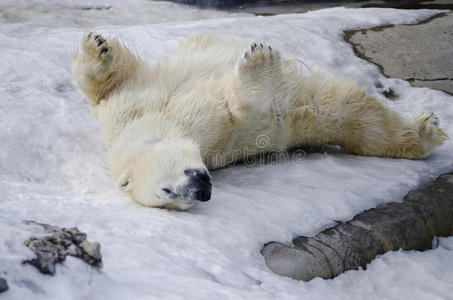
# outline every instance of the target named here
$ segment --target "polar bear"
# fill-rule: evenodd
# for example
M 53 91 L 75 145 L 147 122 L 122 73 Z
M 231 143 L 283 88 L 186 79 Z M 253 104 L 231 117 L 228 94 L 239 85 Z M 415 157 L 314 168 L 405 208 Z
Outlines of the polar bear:
M 417 159 L 426 158 L 436 146 L 441 145 L 448 137 L 439 127 L 439 120 L 431 113 L 423 113 L 411 121 L 406 121 L 375 98 L 367 95 L 364 88 L 358 87 L 354 81 L 346 79 L 331 79 L 318 73 L 304 77 L 296 64 L 282 59 L 278 51 L 265 43 L 254 43 L 246 47 L 234 41 L 208 36 L 194 36 L 181 41 L 176 53 L 157 61 L 151 68 L 146 62 L 126 48 L 117 38 L 106 39 L 97 33 L 89 32 L 83 37 L 81 48 L 74 54 L 72 68 L 77 83 L 86 96 L 94 114 L 98 119 L 110 156 L 111 173 L 120 190 L 130 195 L 133 200 L 145 206 L 171 208 L 184 210 L 190 208 L 197 201 L 208 201 L 211 196 L 211 183 L 208 169 L 219 168 L 243 159 L 255 151 L 274 151 L 303 146 L 316 146 L 326 144 L 339 145 L 344 151 L 359 155 Z M 268 139 L 264 146 L 256 143 L 257 136 L 264 136 Z

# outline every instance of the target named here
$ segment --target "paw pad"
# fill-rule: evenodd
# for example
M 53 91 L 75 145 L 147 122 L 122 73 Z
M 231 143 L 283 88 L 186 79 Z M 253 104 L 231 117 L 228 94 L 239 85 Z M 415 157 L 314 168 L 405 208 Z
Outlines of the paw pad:
M 106 58 L 110 57 L 110 49 L 111 49 L 106 40 L 103 36 L 94 32 L 88 32 L 90 33 L 86 34 L 85 47 L 88 51 L 89 52 L 93 53 L 97 53 L 97 54 L 99 58 L 104 60 Z
M 276 64 L 280 63 L 280 59 L 278 51 L 273 51 L 272 47 L 261 42 L 256 43 L 251 44 L 250 48 L 244 53 L 243 58 L 241 63 L 244 68 L 247 69 L 250 67 L 254 67 Z

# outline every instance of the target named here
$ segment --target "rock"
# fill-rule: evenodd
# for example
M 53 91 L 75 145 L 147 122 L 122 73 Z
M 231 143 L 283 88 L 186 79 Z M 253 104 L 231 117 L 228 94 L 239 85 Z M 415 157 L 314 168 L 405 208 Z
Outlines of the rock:
M 35 238 L 31 238 L 24 243 L 30 250 L 36 254 L 36 258 L 29 260 L 25 261 L 25 263 L 28 263 L 36 267 L 41 273 L 46 274 L 53 275 L 55 272 L 55 263 L 64 261 L 66 255 L 64 253 L 65 248 L 48 240 L 40 240 Z
M 410 81 L 414 86 L 438 89 L 453 95 L 453 46 L 453 12 L 438 15 L 424 22 L 412 25 L 394 25 L 374 28 L 366 30 L 356 30 L 346 32 L 346 40 L 352 44 L 356 53 L 360 57 L 377 65 L 385 76 L 399 78 Z
M 101 260 L 100 245 L 98 242 L 90 243 L 85 240 L 79 245 L 85 252 L 88 256 L 94 259 Z
M 358 0 L 326 1 L 309 0 L 303 1 L 261 0 L 250 1 L 242 0 L 170 0 L 170 1 L 184 4 L 195 5 L 201 7 L 215 7 L 219 9 L 226 9 L 233 12 L 242 10 L 246 12 L 265 16 L 278 14 L 299 13 L 320 9 L 341 6 L 350 8 L 373 7 L 387 7 L 403 9 L 452 9 L 453 5 L 450 0 L 419 0 L 399 1 L 389 0 L 385 1 L 365 0 L 356 1 Z M 97 7 L 94 9 L 101 9 Z
M 453 173 L 439 176 L 431 186 L 425 189 L 412 191 L 406 195 L 402 203 L 391 203 L 385 207 L 368 210 L 357 215 L 350 221 L 338 224 L 321 232 L 314 237 L 297 237 L 291 246 L 276 242 L 266 243 L 261 252 L 269 268 L 277 274 L 290 277 L 295 279 L 308 281 L 316 277 L 327 278 L 332 278 L 347 270 L 365 268 L 368 263 L 378 255 L 389 251 L 401 249 L 406 250 L 424 250 L 432 248 L 434 236 L 448 236 L 453 235 Z
M 23 261 L 34 266 L 42 273 L 50 275 L 55 275 L 55 264 L 64 261 L 67 255 L 69 255 L 83 259 L 87 263 L 96 267 L 102 267 L 102 258 L 100 250 L 100 244 L 96 242 L 91 243 L 86 240 L 87 236 L 86 234 L 81 232 L 76 228 L 60 228 L 55 226 L 39 223 L 32 221 L 23 221 L 27 224 L 34 224 L 42 226 L 47 232 L 51 232 L 52 235 L 39 239 L 34 237 L 31 238 L 24 243 L 30 250 L 36 254 L 36 257 L 30 260 Z
M 9 288 L 9 287 L 6 280 L 2 278 L 0 278 L 0 293 L 7 291 Z

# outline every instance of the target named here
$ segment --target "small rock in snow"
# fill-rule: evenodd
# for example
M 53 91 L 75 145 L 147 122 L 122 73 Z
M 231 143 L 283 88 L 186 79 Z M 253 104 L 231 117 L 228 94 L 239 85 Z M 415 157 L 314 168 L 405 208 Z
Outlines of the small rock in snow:
M 0 293 L 7 291 L 8 289 L 9 288 L 6 280 L 2 278 L 0 278 Z
M 102 267 L 102 257 L 100 251 L 100 244 L 96 242 L 91 243 L 86 240 L 87 236 L 86 234 L 79 231 L 78 228 L 61 228 L 54 226 L 39 223 L 32 221 L 25 221 L 26 224 L 34 224 L 42 226 L 47 232 L 53 233 L 52 235 L 39 239 L 33 236 L 24 243 L 30 250 L 36 254 L 36 257 L 30 260 L 23 261 L 34 266 L 42 273 L 45 274 L 54 275 L 55 271 L 55 264 L 64 261 L 67 255 L 69 255 L 80 258 L 89 264 L 98 267 Z

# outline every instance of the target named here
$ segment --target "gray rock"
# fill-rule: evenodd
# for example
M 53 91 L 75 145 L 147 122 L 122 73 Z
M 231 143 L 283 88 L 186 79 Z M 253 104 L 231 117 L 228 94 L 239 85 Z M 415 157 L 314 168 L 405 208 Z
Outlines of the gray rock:
M 32 237 L 24 243 L 30 250 L 36 254 L 36 258 L 29 260 L 25 261 L 25 263 L 28 263 L 34 266 L 42 273 L 52 275 L 55 273 L 55 263 L 64 261 L 66 256 L 65 252 L 65 248 L 60 245 L 55 244 L 48 240 L 40 240 L 36 238 Z
M 453 40 L 453 12 L 438 15 L 422 23 L 413 25 L 397 25 L 378 27 L 367 30 L 358 30 L 346 32 L 346 40 L 352 44 L 357 55 L 362 58 L 376 64 L 387 77 L 394 77 L 407 80 L 415 86 L 434 88 L 453 94 Z
M 431 249 L 434 236 L 448 236 L 453 235 L 453 173 L 439 176 L 431 186 L 425 189 L 410 191 L 401 203 L 392 203 L 382 208 L 371 209 L 357 215 L 349 222 L 339 224 L 322 232 L 311 238 L 305 237 L 297 237 L 291 246 L 276 242 L 272 242 L 264 246 L 261 252 L 269 268 L 277 274 L 307 281 L 316 277 L 331 278 L 351 269 L 365 268 L 368 263 L 378 255 L 393 250 L 421 250 Z
M 27 224 L 34 224 L 42 226 L 46 231 L 52 233 L 52 235 L 39 239 L 34 237 L 31 238 L 24 243 L 30 250 L 36 254 L 36 257 L 30 260 L 23 261 L 34 266 L 42 273 L 52 275 L 55 273 L 55 264 L 64 261 L 67 255 L 69 255 L 83 259 L 87 263 L 96 267 L 102 267 L 102 258 L 100 250 L 100 244 L 96 242 L 91 243 L 86 240 L 87 236 L 86 234 L 81 232 L 76 228 L 61 228 L 51 225 L 43 224 L 32 221 L 23 221 Z
M 0 293 L 7 291 L 9 288 L 9 287 L 6 280 L 2 278 L 0 278 Z
M 94 259 L 100 260 L 101 258 L 100 248 L 100 244 L 96 242 L 92 243 L 90 243 L 85 240 L 79 246 L 84 250 L 86 254 Z

